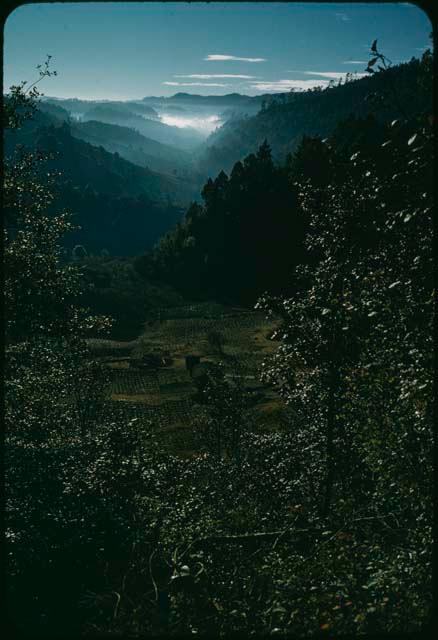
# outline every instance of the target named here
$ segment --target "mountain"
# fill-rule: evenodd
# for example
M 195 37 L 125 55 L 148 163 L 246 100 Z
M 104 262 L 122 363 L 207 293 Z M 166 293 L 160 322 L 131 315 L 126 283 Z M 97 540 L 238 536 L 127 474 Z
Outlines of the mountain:
M 45 97 L 41 103 L 41 109 L 48 111 L 54 107 L 63 109 L 68 112 L 72 119 L 83 121 L 92 120 L 132 128 L 145 136 L 163 144 L 174 146 L 187 151 L 191 151 L 199 146 L 206 136 L 193 127 L 187 126 L 183 128 L 168 125 L 160 120 L 160 115 L 152 106 L 140 101 L 99 101 Z
M 177 175 L 189 181 L 193 179 L 192 158 L 188 152 L 166 145 L 144 136 L 137 131 L 128 127 L 90 120 L 83 122 L 72 122 L 71 127 L 72 135 L 96 146 L 102 146 L 107 150 L 113 153 L 117 152 L 122 157 L 137 165 L 162 173 Z
M 101 146 L 97 147 L 74 137 L 67 122 L 61 122 L 44 111 L 37 111 L 33 120 L 27 121 L 19 132 L 6 132 L 4 150 L 6 155 L 12 155 L 17 144 L 51 154 L 52 158 L 45 165 L 45 171 L 61 172 L 58 188 L 59 195 L 58 202 L 62 202 L 63 208 L 75 212 L 74 220 L 82 229 L 69 236 L 70 246 L 79 243 L 84 245 L 88 251 L 95 252 L 105 248 L 112 254 L 123 255 L 135 255 L 153 246 L 160 236 L 175 224 L 182 217 L 183 207 L 197 195 L 196 189 L 185 181 L 173 176 L 166 176 L 136 165 L 120 157 L 118 153 L 110 153 Z
M 257 96 L 253 97 L 236 93 L 215 96 L 215 95 L 206 96 L 197 94 L 191 94 L 183 92 L 179 92 L 169 97 L 146 97 L 141 100 L 145 103 L 160 103 L 164 105 L 168 104 L 183 103 L 190 105 L 219 105 L 227 107 L 233 107 L 245 106 L 250 107 L 259 108 L 266 96 Z
M 143 135 L 163 144 L 171 145 L 186 150 L 192 150 L 203 141 L 204 137 L 197 130 L 190 128 L 181 128 L 170 126 L 159 121 L 143 117 L 132 112 L 116 109 L 112 106 L 100 104 L 87 111 L 83 116 L 83 121 L 92 120 L 97 120 L 101 122 L 129 127 L 137 131 Z
M 60 121 L 70 121 L 70 112 L 66 109 L 55 103 L 41 101 L 39 105 L 39 110 Z
M 143 102 L 137 102 L 133 101 L 124 103 L 129 110 L 135 114 L 140 114 L 148 118 L 154 119 L 154 118 L 158 119 L 159 117 L 158 113 L 152 107 L 142 103 Z
M 124 106 L 110 103 L 112 104 L 97 104 L 83 114 L 82 120 L 98 120 L 102 122 L 113 122 L 124 125 L 129 122 L 136 123 L 142 123 L 144 117 L 135 113 Z M 156 115 L 156 111 L 149 107 L 148 108 Z
M 179 92 L 172 96 L 168 97 L 145 97 L 142 102 L 152 106 L 163 114 L 168 113 L 185 112 L 194 116 L 204 116 L 213 115 L 220 116 L 221 123 L 233 116 L 246 114 L 251 115 L 255 115 L 270 96 L 257 96 L 253 97 L 236 93 L 216 96 L 212 95 L 208 96 Z
M 295 150 L 303 136 L 328 136 L 334 129 L 338 122 L 352 115 L 363 117 L 378 112 L 378 119 L 385 120 L 400 117 L 403 113 L 407 116 L 426 110 L 431 110 L 430 94 L 422 83 L 422 61 L 413 58 L 410 62 L 393 67 L 383 72 L 322 90 L 316 89 L 304 92 L 275 95 L 265 102 L 257 115 L 230 118 L 206 140 L 200 153 L 199 164 L 212 176 L 222 169 L 226 171 L 230 170 L 236 161 L 257 150 L 264 140 L 268 141 L 272 149 L 273 156 L 276 161 L 283 161 L 287 154 Z M 373 97 L 378 94 L 387 96 L 384 101 L 377 105 Z M 399 104 L 404 105 L 402 114 Z
M 103 106 L 117 110 L 121 112 L 125 111 L 143 115 L 149 118 L 158 118 L 157 112 L 150 106 L 146 105 L 140 101 L 121 101 L 107 100 L 103 101 L 95 100 L 84 100 L 44 96 L 40 102 L 40 109 L 46 110 L 46 105 L 51 105 L 63 108 L 75 117 L 81 117 L 89 110 L 97 106 Z
M 180 223 L 163 237 L 153 252 L 139 260 L 146 275 L 166 281 L 186 295 L 220 299 L 225 302 L 252 304 L 265 292 L 288 295 L 294 292 L 294 268 L 309 261 L 305 248 L 305 238 L 314 233 L 318 221 L 309 217 L 309 203 L 303 208 L 300 194 L 302 185 L 308 181 L 323 194 L 330 185 L 342 186 L 366 162 L 389 187 L 389 193 L 396 212 L 400 187 L 392 181 L 399 175 L 394 168 L 399 161 L 414 163 L 413 154 L 418 152 L 415 132 L 430 127 L 432 110 L 431 58 L 427 57 L 366 79 L 319 92 L 309 92 L 264 109 L 257 117 L 244 119 L 234 130 L 241 136 L 235 140 L 234 158 L 238 152 L 238 139 L 250 147 L 255 136 L 270 132 L 277 145 L 277 154 L 285 154 L 291 141 L 287 132 L 293 132 L 297 138 L 296 148 L 280 162 L 274 159 L 269 143 L 265 141 L 256 152 L 248 154 L 243 161 L 237 161 L 228 176 L 222 169 L 214 179 L 209 178 L 202 191 L 202 202 L 191 205 Z M 361 234 L 360 242 L 377 244 L 380 240 L 380 212 L 378 208 L 368 213 L 377 220 Z M 303 135 L 312 125 L 316 131 L 332 129 L 330 136 Z M 217 138 L 230 132 L 226 125 L 212 137 Z M 413 208 L 421 207 L 417 192 L 410 204 Z M 354 195 L 351 206 L 361 207 L 360 199 Z M 350 115 L 352 104 L 364 115 Z M 360 156 L 356 170 L 355 159 Z

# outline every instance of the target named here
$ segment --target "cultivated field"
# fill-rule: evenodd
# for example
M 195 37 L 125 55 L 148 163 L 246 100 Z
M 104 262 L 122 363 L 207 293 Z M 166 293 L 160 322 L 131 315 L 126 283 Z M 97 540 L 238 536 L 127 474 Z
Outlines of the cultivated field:
M 128 342 L 105 340 L 90 340 L 90 345 L 95 355 L 105 363 L 109 370 L 110 378 L 110 401 L 113 408 L 129 418 L 137 418 L 136 425 L 148 422 L 167 446 L 182 454 L 191 452 L 195 447 L 194 431 L 196 421 L 204 409 L 199 402 L 199 391 L 187 366 L 186 357 L 191 356 L 199 357 L 201 363 L 222 363 L 228 376 L 239 376 L 241 385 L 251 395 L 248 416 L 254 429 L 266 431 L 278 427 L 284 418 L 284 409 L 274 390 L 260 381 L 261 364 L 275 351 L 276 343 L 270 337 L 277 323 L 268 321 L 261 312 L 210 304 L 198 304 L 159 311 L 146 321 L 144 333 L 136 340 Z M 208 337 L 213 332 L 220 333 L 223 342 L 221 350 Z

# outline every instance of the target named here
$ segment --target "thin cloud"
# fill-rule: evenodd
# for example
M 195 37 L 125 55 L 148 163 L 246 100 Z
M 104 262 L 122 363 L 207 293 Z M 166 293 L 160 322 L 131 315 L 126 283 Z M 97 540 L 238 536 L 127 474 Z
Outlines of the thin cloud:
M 283 79 L 276 81 L 259 81 L 250 84 L 251 88 L 258 91 L 271 92 L 286 92 L 292 89 L 295 90 L 302 90 L 302 91 L 318 87 L 324 87 L 329 84 L 329 80 L 300 80 Z
M 346 60 L 348 61 L 344 61 L 343 64 L 367 64 L 367 61 L 359 60 Z
M 345 78 L 346 74 L 345 72 L 321 72 L 307 71 L 302 72 L 307 75 L 314 75 L 322 77 L 336 80 Z M 355 76 L 360 77 L 364 77 L 368 74 L 362 73 L 356 73 Z
M 335 15 L 337 19 L 343 21 L 343 22 L 347 22 L 350 21 L 350 17 L 345 13 L 341 12 L 336 12 Z
M 174 75 L 174 77 L 179 78 L 199 79 L 203 80 L 212 79 L 242 79 L 249 80 L 256 79 L 256 76 L 247 75 L 229 74 L 191 74 L 189 75 Z
M 185 83 L 169 81 L 166 81 L 162 83 L 162 84 L 170 86 L 175 86 L 186 87 L 195 86 L 218 87 L 226 87 L 230 86 L 229 84 L 219 83 L 211 83 L 195 82 Z
M 203 59 L 209 61 L 241 61 L 253 63 L 257 63 L 266 61 L 266 59 L 262 58 L 239 57 L 237 56 L 221 54 L 209 54 Z

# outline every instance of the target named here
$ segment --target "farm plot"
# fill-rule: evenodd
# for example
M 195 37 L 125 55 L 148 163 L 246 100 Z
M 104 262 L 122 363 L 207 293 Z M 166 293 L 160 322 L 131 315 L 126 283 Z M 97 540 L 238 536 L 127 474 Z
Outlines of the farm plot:
M 221 316 L 230 312 L 230 309 L 218 303 L 213 303 L 207 302 L 177 307 L 167 308 L 161 309 L 155 312 L 155 317 L 162 319 L 193 318 L 216 318 Z
M 137 344 L 137 340 L 129 341 L 118 341 L 103 339 L 87 339 L 87 344 L 93 354 L 98 357 L 115 357 L 130 356 Z
M 238 377 L 242 386 L 249 394 L 248 417 L 253 428 L 261 431 L 281 428 L 284 421 L 282 405 L 274 389 L 260 382 L 262 363 L 277 346 L 269 339 L 276 322 L 268 322 L 262 313 L 234 308 L 226 308 L 219 305 L 201 304 L 166 310 L 159 318 L 148 323 L 143 334 L 136 340 L 130 342 L 94 341 L 94 352 L 109 366 L 112 393 L 111 410 L 126 423 L 133 418 L 138 418 L 131 426 L 140 430 L 151 428 L 163 446 L 183 455 L 189 454 L 198 448 L 196 429 L 197 419 L 206 409 L 197 404 L 197 389 L 186 366 L 186 355 L 201 355 L 201 362 L 222 362 L 227 377 Z M 168 365 L 151 369 L 134 368 L 134 364 L 150 354 L 169 357 Z M 222 334 L 224 341 L 221 354 L 209 340 L 207 335 L 213 330 Z
M 189 373 L 186 369 L 178 368 L 165 368 L 158 370 L 157 375 L 159 385 L 165 385 L 175 383 L 183 384 L 184 383 L 191 383 L 191 377 Z
M 111 393 L 119 395 L 159 394 L 159 386 L 158 377 L 156 372 L 144 372 L 125 369 L 116 369 L 111 371 Z

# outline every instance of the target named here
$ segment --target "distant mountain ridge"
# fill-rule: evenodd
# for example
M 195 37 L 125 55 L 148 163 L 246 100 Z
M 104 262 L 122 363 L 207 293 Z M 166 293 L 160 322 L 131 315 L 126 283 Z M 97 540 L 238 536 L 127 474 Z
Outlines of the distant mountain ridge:
M 192 156 L 186 151 L 167 145 L 146 137 L 133 129 L 118 125 L 89 120 L 84 122 L 71 122 L 71 129 L 72 135 L 96 146 L 102 146 L 112 153 L 116 153 L 133 163 L 157 172 L 183 178 L 189 182 L 193 181 L 194 173 Z
M 44 153 L 53 154 L 53 158 L 46 163 L 44 171 L 61 172 L 58 188 L 59 194 L 58 203 L 75 214 L 74 221 L 82 228 L 66 238 L 70 246 L 80 242 L 89 251 L 99 251 L 105 248 L 116 255 L 135 255 L 153 246 L 160 236 L 181 218 L 185 207 L 196 195 L 196 188 L 175 176 L 166 176 L 129 162 L 116 153 L 110 153 L 101 146 L 96 147 L 73 136 L 69 123 L 43 111 L 37 111 L 33 119 L 26 122 L 22 129 L 15 132 L 6 132 L 4 150 L 6 155 L 13 155 L 16 145 L 20 144 L 32 151 L 36 149 Z
M 398 105 L 403 103 L 406 116 L 432 109 L 430 94 L 422 84 L 422 62 L 414 57 L 410 62 L 395 66 L 385 71 L 323 90 L 319 89 L 302 92 L 271 95 L 256 115 L 230 118 L 206 139 L 198 163 L 213 176 L 221 170 L 230 171 L 235 162 L 256 151 L 266 138 L 271 147 L 273 158 L 281 163 L 288 154 L 295 150 L 303 136 L 329 136 L 338 123 L 351 115 L 363 117 L 374 113 L 382 121 L 403 116 Z M 377 103 L 373 97 L 378 94 L 387 96 L 385 103 Z
M 261 106 L 262 103 L 266 96 L 249 96 L 244 94 L 234 93 L 219 95 L 210 95 L 206 96 L 198 94 L 192 94 L 183 92 L 179 92 L 169 97 L 158 97 L 154 96 L 148 97 L 144 97 L 141 101 L 146 103 L 151 102 L 158 102 L 164 104 L 169 103 L 171 104 L 176 102 L 205 105 L 218 105 L 231 106 L 254 105 Z

